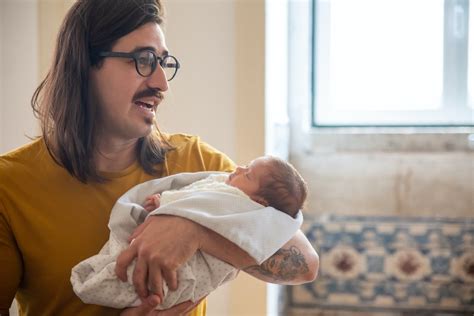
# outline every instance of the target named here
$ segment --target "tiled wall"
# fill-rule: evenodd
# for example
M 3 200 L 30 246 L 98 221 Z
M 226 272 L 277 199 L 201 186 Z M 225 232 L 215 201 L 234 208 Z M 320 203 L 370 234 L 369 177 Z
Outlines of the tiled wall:
M 315 282 L 299 286 L 287 287 L 287 303 L 283 315 L 322 315 L 326 316 L 389 315 L 474 315 L 474 218 L 413 217 L 349 216 L 328 215 L 307 221 L 305 230 L 308 237 L 319 254 L 321 262 L 319 276 Z

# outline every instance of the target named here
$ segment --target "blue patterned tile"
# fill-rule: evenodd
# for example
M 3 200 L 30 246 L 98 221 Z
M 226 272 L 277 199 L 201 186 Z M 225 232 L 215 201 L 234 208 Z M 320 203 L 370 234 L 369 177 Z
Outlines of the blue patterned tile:
M 290 307 L 309 308 L 354 309 L 370 311 L 414 311 L 416 315 L 436 312 L 459 313 L 471 315 L 474 311 L 474 220 L 466 218 L 410 218 L 371 216 L 327 216 L 315 220 L 306 231 L 308 238 L 318 252 L 321 260 L 319 278 L 313 283 L 288 288 Z

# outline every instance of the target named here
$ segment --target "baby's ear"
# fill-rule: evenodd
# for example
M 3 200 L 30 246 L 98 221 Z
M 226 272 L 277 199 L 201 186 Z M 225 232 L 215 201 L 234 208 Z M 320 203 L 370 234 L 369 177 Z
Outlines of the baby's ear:
M 264 199 L 264 198 L 256 196 L 256 197 L 253 198 L 254 201 L 266 207 L 270 204 Z

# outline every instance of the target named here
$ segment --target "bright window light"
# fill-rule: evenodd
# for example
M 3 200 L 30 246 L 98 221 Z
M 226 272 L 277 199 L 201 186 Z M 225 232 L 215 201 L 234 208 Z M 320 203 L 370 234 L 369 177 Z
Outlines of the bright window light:
M 468 4 L 445 6 L 445 0 L 314 0 L 314 50 L 313 117 L 315 125 L 386 125 L 473 125 L 474 83 L 474 64 L 469 62 L 469 102 L 462 98 L 463 90 L 459 88 L 460 80 L 450 78 L 459 74 L 455 71 L 446 71 L 447 68 L 460 69 L 459 76 L 467 69 L 467 55 L 462 59 L 462 43 L 452 48 L 452 40 L 468 42 L 465 30 Z M 469 59 L 474 61 L 474 40 L 469 40 Z M 473 30 L 468 37 L 474 38 Z M 474 22 L 469 29 L 474 30 Z M 465 79 L 461 84 L 468 85 Z

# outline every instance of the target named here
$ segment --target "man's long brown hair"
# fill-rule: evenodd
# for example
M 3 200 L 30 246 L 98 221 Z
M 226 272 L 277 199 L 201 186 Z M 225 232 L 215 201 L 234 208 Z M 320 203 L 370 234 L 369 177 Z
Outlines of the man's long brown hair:
M 40 120 L 43 138 L 49 151 L 56 161 L 66 169 L 73 176 L 83 182 L 106 180 L 99 173 L 94 163 L 93 156 L 95 151 L 97 123 L 97 109 L 93 102 L 89 102 L 89 72 L 92 67 L 99 67 L 101 62 L 98 52 L 109 51 L 117 40 L 141 26 L 150 22 L 162 24 L 164 16 L 161 0 L 78 0 L 69 10 L 63 22 L 58 36 L 52 65 L 47 75 L 33 94 L 31 103 L 36 117 Z M 163 162 L 165 154 L 171 147 L 159 130 L 155 122 L 154 131 L 138 141 L 137 156 L 140 164 L 147 173 L 157 174 L 156 165 Z

